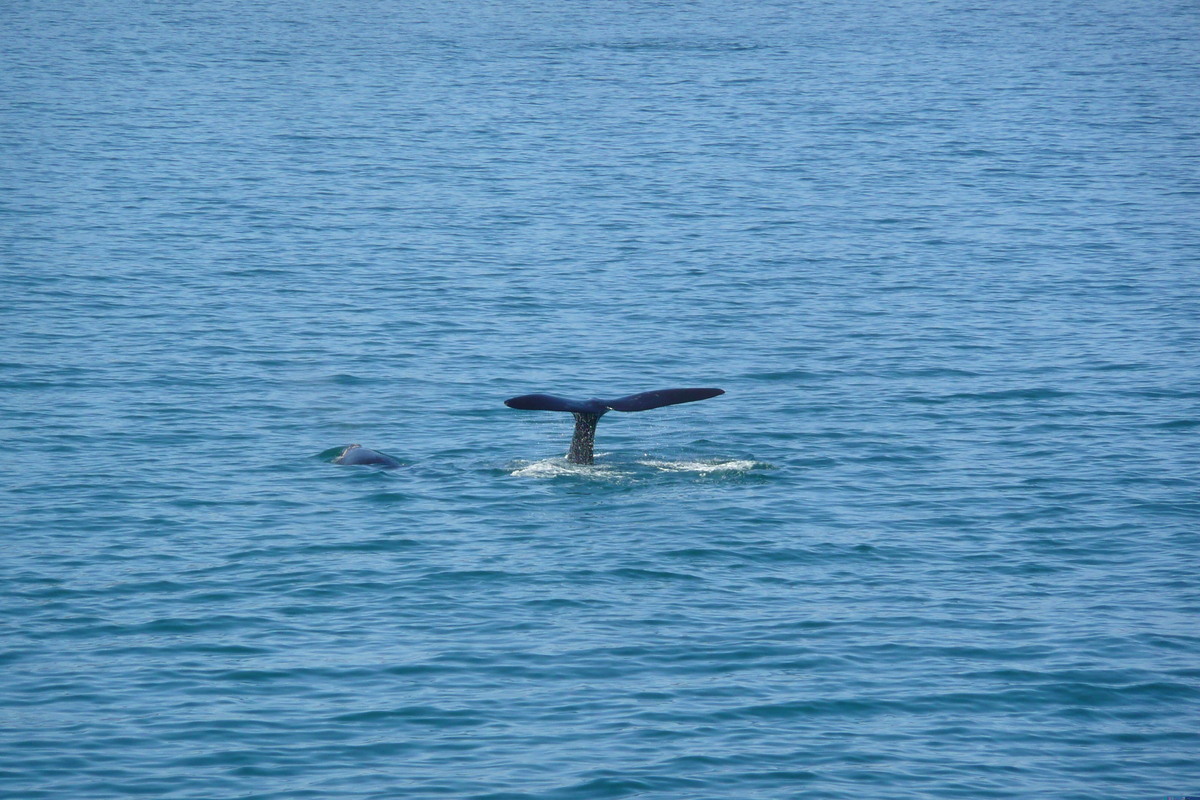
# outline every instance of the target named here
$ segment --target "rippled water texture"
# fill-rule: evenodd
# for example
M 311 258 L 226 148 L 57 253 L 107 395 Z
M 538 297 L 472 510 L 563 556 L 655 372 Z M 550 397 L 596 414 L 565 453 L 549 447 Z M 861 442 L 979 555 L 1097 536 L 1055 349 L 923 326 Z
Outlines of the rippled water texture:
M 831 798 L 1154 798 L 1200 793 L 1198 193 L 1200 9 L 1193 2 L 643 2 L 78 2 L 11 0 L 0 7 L 0 432 L 4 443 L 0 570 L 0 794 L 13 798 L 471 798 L 493 800 Z M 673 386 L 721 386 L 721 398 L 601 419 L 593 468 L 566 463 L 570 416 L 505 408 L 504 398 L 532 392 L 608 397 Z M 350 442 L 387 453 L 402 465 L 388 470 L 331 463 Z

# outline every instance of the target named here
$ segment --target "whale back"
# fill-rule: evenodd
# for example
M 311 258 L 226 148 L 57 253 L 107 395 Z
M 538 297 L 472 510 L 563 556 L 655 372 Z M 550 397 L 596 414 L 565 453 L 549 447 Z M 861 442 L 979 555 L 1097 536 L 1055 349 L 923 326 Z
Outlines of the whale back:
M 344 465 L 371 465 L 389 468 L 396 468 L 400 466 L 399 462 L 387 455 L 361 446 L 357 444 L 352 444 L 345 449 L 341 455 L 334 459 L 334 463 Z

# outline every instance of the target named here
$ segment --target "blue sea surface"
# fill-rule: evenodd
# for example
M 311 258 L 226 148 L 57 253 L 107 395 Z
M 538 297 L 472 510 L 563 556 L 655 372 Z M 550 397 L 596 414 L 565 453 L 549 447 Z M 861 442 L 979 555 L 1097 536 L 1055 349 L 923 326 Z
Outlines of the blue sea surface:
M 209 2 L 6 0 L 0 13 L 0 787 L 4 798 L 639 800 L 1162 798 L 1200 792 L 1200 9 L 1192 0 L 782 2 L 612 0 Z M 605 398 L 675 386 L 721 386 L 723 397 L 600 420 L 594 467 L 566 463 L 570 415 L 506 409 L 504 398 L 534 392 Z M 331 463 L 350 442 L 388 453 L 403 465 L 391 470 Z

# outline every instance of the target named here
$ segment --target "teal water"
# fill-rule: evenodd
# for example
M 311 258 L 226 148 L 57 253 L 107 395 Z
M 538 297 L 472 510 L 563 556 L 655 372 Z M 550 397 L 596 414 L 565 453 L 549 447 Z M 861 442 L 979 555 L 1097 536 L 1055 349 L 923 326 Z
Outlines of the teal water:
M 1200 234 L 1200 10 L 1194 2 L 648 2 L 153 2 L 12 2 L 0 8 L 0 434 L 3 442 L 0 583 L 0 793 L 11 798 L 471 798 L 491 800 L 834 798 L 1160 798 L 1200 792 L 1200 479 Z M 594 468 L 565 464 L 570 417 L 504 408 L 505 397 L 533 392 L 609 396 L 672 386 L 722 386 L 722 398 L 601 420 Z M 405 465 L 391 472 L 329 463 L 351 441 L 386 452 Z

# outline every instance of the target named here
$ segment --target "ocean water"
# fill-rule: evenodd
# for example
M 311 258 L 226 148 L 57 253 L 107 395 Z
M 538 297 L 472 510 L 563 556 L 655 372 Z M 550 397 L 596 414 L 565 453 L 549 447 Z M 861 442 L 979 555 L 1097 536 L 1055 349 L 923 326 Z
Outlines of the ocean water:
M 0 793 L 9 798 L 472 798 L 479 800 L 890 798 L 1162 798 L 1200 792 L 1200 232 L 1200 5 L 1184 1 L 585 2 L 7 0 L 0 9 L 0 503 Z M 570 416 L 504 408 L 505 397 L 532 392 L 608 397 L 671 386 L 722 386 L 721 398 L 600 420 L 595 466 L 566 464 Z M 401 460 L 395 471 L 330 463 L 351 442 Z

